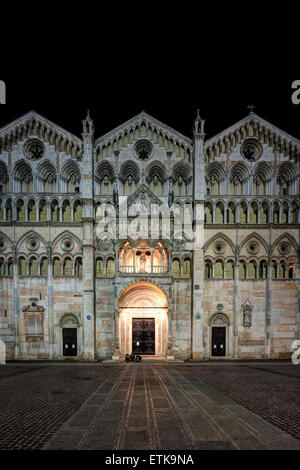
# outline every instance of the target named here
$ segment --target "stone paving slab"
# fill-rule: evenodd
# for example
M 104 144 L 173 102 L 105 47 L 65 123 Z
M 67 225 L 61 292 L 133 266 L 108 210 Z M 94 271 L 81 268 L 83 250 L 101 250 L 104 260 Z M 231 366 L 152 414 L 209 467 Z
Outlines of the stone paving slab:
M 229 364 L 225 363 L 203 364 L 154 364 L 148 362 L 139 364 L 53 364 L 49 363 L 31 364 L 10 364 L 7 369 L 0 367 L 0 449 L 99 450 L 234 450 L 300 450 L 300 439 L 292 437 L 298 433 L 300 421 L 300 369 L 285 363 L 268 364 L 256 363 Z
M 96 449 L 143 450 L 155 449 L 182 450 L 194 449 L 201 450 L 249 450 L 300 449 L 300 442 L 243 407 L 191 374 L 186 373 L 184 369 L 159 367 L 149 364 L 138 364 L 124 369 L 112 388 L 105 402 L 99 391 L 94 392 L 90 400 L 95 397 L 99 402 L 99 410 L 90 422 L 91 415 L 85 411 L 89 405 L 83 404 L 76 417 L 71 418 L 44 447 L 44 449 L 54 449 L 61 448 L 60 433 L 66 449 L 76 448 L 82 450 Z M 80 437 L 77 426 L 81 419 L 83 424 Z M 69 431 L 70 448 L 65 430 Z

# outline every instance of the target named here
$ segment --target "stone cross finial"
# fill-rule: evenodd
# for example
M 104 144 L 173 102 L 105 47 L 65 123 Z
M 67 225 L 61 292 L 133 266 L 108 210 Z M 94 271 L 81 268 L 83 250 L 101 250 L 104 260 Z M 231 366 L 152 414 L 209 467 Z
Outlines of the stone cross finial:
M 255 105 L 251 104 L 252 105 L 248 105 L 247 108 L 250 112 L 251 114 L 253 112 L 256 107 Z

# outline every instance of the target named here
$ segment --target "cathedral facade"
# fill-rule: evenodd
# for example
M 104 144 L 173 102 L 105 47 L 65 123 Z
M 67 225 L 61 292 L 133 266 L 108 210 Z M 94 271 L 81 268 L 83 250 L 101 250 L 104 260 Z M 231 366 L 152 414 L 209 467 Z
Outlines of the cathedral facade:
M 252 112 L 242 120 L 210 139 L 205 138 L 205 124 L 198 114 L 194 123 L 192 140 L 143 112 L 97 140 L 90 115 L 84 120 L 82 138 L 75 136 L 35 112 L 29 112 L 0 130 L 0 346 L 6 350 L 6 360 L 121 360 L 128 352 L 140 353 L 146 358 L 177 360 L 250 359 L 290 358 L 292 342 L 300 338 L 300 217 L 299 200 L 300 178 L 300 142 Z

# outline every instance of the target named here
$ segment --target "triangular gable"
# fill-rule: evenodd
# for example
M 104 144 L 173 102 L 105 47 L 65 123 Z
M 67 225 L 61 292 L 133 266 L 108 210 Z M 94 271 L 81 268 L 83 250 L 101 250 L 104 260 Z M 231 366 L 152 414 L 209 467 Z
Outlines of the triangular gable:
M 176 140 L 183 143 L 187 146 L 191 146 L 193 142 L 189 138 L 183 135 L 169 126 L 165 124 L 146 113 L 147 112 L 142 111 L 142 112 L 119 126 L 110 131 L 96 140 L 95 144 L 97 145 L 103 143 L 105 143 L 121 136 L 127 131 L 129 134 L 130 130 L 135 130 L 136 127 L 140 127 L 144 122 L 147 126 L 151 126 L 152 130 L 156 130 L 157 132 L 167 136 L 170 139 Z
M 285 140 L 299 148 L 300 146 L 300 141 L 294 137 L 270 123 L 253 112 L 250 113 L 250 114 L 241 120 L 216 135 L 205 142 L 205 147 L 206 149 L 217 143 L 222 141 L 222 140 L 230 137 L 230 135 L 238 131 L 243 127 L 252 122 L 253 122 L 259 126 L 266 129 L 283 140 Z
M 81 146 L 82 142 L 80 138 L 62 128 L 33 110 L 16 119 L 0 129 L 0 138 L 8 137 L 20 128 L 27 125 L 33 120 L 49 129 L 53 130 L 57 135 L 61 136 L 64 140 L 68 140 L 73 142 L 77 145 Z

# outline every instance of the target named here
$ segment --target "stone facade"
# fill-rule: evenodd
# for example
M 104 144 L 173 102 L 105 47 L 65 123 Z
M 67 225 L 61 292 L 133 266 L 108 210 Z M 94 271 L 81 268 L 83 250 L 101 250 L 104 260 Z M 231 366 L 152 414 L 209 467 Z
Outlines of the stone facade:
M 292 342 L 300 338 L 299 186 L 300 164 L 300 142 L 253 113 L 211 139 L 205 140 L 204 121 L 197 114 L 192 140 L 143 112 L 102 137 L 95 139 L 93 123 L 89 115 L 83 122 L 82 138 L 78 138 L 36 113 L 31 112 L 0 130 L 0 339 L 5 343 L 7 359 L 70 359 L 93 360 L 118 359 L 131 352 L 133 337 L 133 319 L 154 318 L 155 332 L 154 357 L 202 360 L 218 358 L 239 359 L 290 358 Z M 151 217 L 132 211 L 136 207 L 152 208 L 169 209 L 168 217 L 157 215 Z M 124 232 L 123 208 L 128 209 L 130 227 Z M 170 220 L 169 232 L 163 226 Z M 182 239 L 177 235 L 183 229 Z

